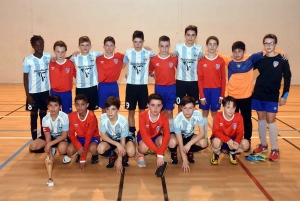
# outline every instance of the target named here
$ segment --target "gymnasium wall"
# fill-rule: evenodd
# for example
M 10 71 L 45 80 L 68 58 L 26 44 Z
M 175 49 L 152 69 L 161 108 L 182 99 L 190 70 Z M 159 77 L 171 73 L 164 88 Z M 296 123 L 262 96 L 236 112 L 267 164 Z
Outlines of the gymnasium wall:
M 216 35 L 220 40 L 219 52 L 227 55 L 231 54 L 231 44 L 239 39 L 246 43 L 247 54 L 262 50 L 262 39 L 265 34 L 270 33 L 276 34 L 279 40 L 277 48 L 285 51 L 289 55 L 291 68 L 293 76 L 292 85 L 300 85 L 300 74 L 298 48 L 300 44 L 300 23 L 299 0 L 174 0 L 50 0 L 1 0 L 0 10 L 1 14 L 0 23 L 1 27 L 0 64 L 0 83 L 22 83 L 23 70 L 22 66 L 23 58 L 33 52 L 29 41 L 33 34 L 42 35 L 45 41 L 45 50 L 53 53 L 52 48 L 55 41 L 62 40 L 68 44 L 68 55 L 74 51 L 78 50 L 78 38 L 83 35 L 89 36 L 92 42 L 92 48 L 99 51 L 103 51 L 103 39 L 110 34 L 116 39 L 116 51 L 123 52 L 127 48 L 132 46 L 131 38 L 134 30 L 143 30 L 145 35 L 145 45 L 150 46 L 157 54 L 158 50 L 157 45 L 159 36 L 168 35 L 171 39 L 172 51 L 177 43 L 184 41 L 184 28 L 190 24 L 198 25 L 198 35 L 197 42 L 204 47 L 207 36 Z M 122 72 L 119 82 L 124 84 L 126 69 Z

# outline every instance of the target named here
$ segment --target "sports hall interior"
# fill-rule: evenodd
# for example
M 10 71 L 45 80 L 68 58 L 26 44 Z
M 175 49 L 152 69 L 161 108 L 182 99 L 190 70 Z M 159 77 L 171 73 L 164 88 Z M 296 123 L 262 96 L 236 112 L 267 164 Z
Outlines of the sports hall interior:
M 126 0 L 122 1 L 114 0 L 107 1 L 101 0 L 54 0 L 50 1 L 32 0 L 2 0 L 0 8 L 1 14 L 0 22 L 1 30 L 0 65 L 0 200 L 28 200 L 32 201 L 49 200 L 114 200 L 137 201 L 164 200 L 177 201 L 210 200 L 300 200 L 300 73 L 298 52 L 300 31 L 300 1 L 296 0 L 221 0 L 161 0 Z M 288 54 L 292 75 L 290 93 L 286 105 L 279 108 L 276 120 L 279 132 L 280 159 L 276 162 L 265 161 L 256 163 L 244 160 L 247 153 L 241 153 L 238 157 L 239 164 L 235 166 L 230 164 L 228 155 L 221 155 L 218 166 L 210 165 L 211 148 L 195 153 L 195 164 L 191 164 L 191 172 L 185 174 L 181 169 L 181 161 L 176 165 L 169 164 L 164 177 L 160 178 L 154 175 L 156 159 L 154 155 L 146 156 L 147 168 L 139 168 L 135 159 L 130 158 L 130 164 L 121 175 L 113 169 L 105 169 L 107 159 L 101 156 L 98 165 L 91 165 L 88 157 L 86 170 L 80 171 L 74 157 L 72 162 L 66 165 L 61 162 L 63 156 L 55 154 L 56 162 L 53 170 L 56 186 L 46 187 L 47 173 L 44 162 L 46 154 L 29 153 L 28 146 L 31 141 L 29 113 L 25 111 L 25 101 L 26 97 L 23 85 L 23 58 L 33 53 L 29 39 L 34 35 L 41 35 L 45 41 L 45 51 L 54 55 L 52 47 L 55 41 L 62 40 L 68 45 L 67 56 L 78 50 L 78 37 L 86 35 L 91 39 L 93 50 L 103 51 L 103 39 L 107 36 L 113 36 L 116 41 L 116 51 L 124 53 L 127 48 L 132 47 L 132 34 L 136 29 L 145 33 L 145 44 L 158 54 L 158 38 L 164 34 L 171 38 L 171 50 L 173 51 L 176 44 L 184 42 L 184 28 L 191 24 L 196 25 L 198 29 L 197 43 L 205 47 L 206 37 L 213 35 L 218 37 L 220 41 L 218 51 L 225 55 L 231 55 L 231 45 L 236 41 L 243 41 L 246 45 L 246 55 L 263 50 L 262 37 L 268 33 L 274 33 L 278 38 L 277 48 Z M 122 72 L 119 81 L 121 104 L 120 113 L 127 116 L 127 111 L 124 107 L 127 66 Z M 257 124 L 257 114 L 253 110 L 252 115 L 253 126 L 252 149 L 259 143 Z M 149 78 L 149 93 L 153 92 L 153 78 Z M 102 111 L 98 110 L 95 113 L 99 120 Z M 170 160 L 170 152 L 166 151 L 167 160 Z M 138 128 L 138 113 L 136 112 L 136 125 Z M 259 73 L 255 72 L 253 83 Z M 73 98 L 76 90 L 73 86 Z M 177 114 L 176 107 L 173 115 Z

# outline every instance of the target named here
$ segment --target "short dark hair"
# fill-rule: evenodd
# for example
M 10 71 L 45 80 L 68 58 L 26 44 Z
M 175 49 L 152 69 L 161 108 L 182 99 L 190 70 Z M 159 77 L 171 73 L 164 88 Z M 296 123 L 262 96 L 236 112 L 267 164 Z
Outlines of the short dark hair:
M 241 49 L 241 50 L 245 51 L 245 43 L 241 41 L 237 41 L 233 43 L 232 48 L 232 52 L 237 49 Z
M 67 45 L 65 44 L 66 43 L 60 40 L 58 42 L 57 40 L 54 44 L 53 49 L 55 52 L 55 47 L 57 46 L 61 47 L 65 47 L 65 51 L 67 51 Z
M 137 30 L 135 31 L 134 32 L 132 36 L 132 40 L 136 39 L 134 38 L 139 38 L 143 40 L 144 40 L 144 35 L 142 31 Z
M 188 105 L 186 104 L 192 103 L 195 107 L 196 103 L 196 102 L 194 98 L 190 96 L 184 96 L 181 100 L 180 105 L 183 106 Z
M 76 95 L 76 96 L 74 100 L 75 103 L 77 100 L 82 100 L 86 102 L 87 103 L 89 103 L 88 98 L 85 94 L 80 94 Z
M 275 40 L 275 44 L 277 44 L 277 36 L 273 34 L 269 34 L 265 35 L 263 39 L 263 43 L 264 43 L 265 39 L 270 38 Z
M 148 105 L 151 101 L 152 100 L 160 100 L 163 104 L 163 98 L 160 94 L 154 93 L 150 95 L 149 94 L 148 101 Z
M 46 104 L 49 105 L 51 101 L 52 102 L 57 102 L 59 105 L 60 107 L 62 104 L 62 102 L 60 97 L 56 95 L 51 95 L 47 97 L 46 100 Z
M 79 38 L 79 46 L 81 43 L 88 42 L 91 44 L 91 41 L 88 36 L 83 36 Z
M 164 42 L 170 42 L 170 38 L 168 36 L 164 35 L 160 37 L 159 38 L 159 42 L 163 41 Z
M 106 99 L 105 104 L 105 108 L 110 108 L 108 107 L 114 106 L 119 110 L 121 103 L 119 98 L 118 97 L 110 96 Z
M 219 45 L 219 39 L 215 36 L 209 36 L 206 41 L 206 44 L 207 46 L 210 40 L 214 40 L 218 43 L 216 44 Z
M 197 26 L 193 25 L 190 25 L 186 27 L 185 30 L 185 36 L 186 34 L 189 30 L 195 31 L 197 37 L 198 30 L 197 32 Z
M 105 45 L 107 41 L 108 43 L 108 41 L 113 43 L 115 46 L 115 39 L 111 36 L 107 36 L 104 40 L 104 45 Z
M 32 46 L 36 41 L 41 40 L 44 42 L 44 38 L 43 40 L 42 36 L 38 35 L 33 35 L 33 37 L 31 37 L 30 42 Z
M 233 102 L 233 106 L 236 107 L 237 105 L 235 98 L 231 96 L 226 96 L 228 97 L 224 97 L 222 100 L 222 103 L 223 107 L 224 107 L 231 102 Z

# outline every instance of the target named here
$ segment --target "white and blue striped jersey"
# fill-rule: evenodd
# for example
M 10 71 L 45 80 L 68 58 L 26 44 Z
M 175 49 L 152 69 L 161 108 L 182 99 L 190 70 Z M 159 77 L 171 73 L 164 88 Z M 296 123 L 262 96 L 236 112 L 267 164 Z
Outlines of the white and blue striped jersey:
M 43 55 L 40 59 L 36 57 L 32 54 L 31 55 L 26 57 L 23 62 L 23 71 L 24 73 L 28 73 L 28 87 L 29 93 L 38 93 L 42 92 L 47 91 L 50 89 L 49 75 L 48 66 L 50 62 L 51 58 L 51 54 L 47 52 L 43 52 Z
M 44 132 L 50 132 L 50 135 L 56 138 L 60 136 L 61 136 L 63 131 L 69 131 L 69 119 L 67 114 L 61 111 L 60 110 L 58 116 L 55 121 L 52 121 L 50 114 L 48 114 L 44 117 L 42 121 L 42 125 Z
M 148 84 L 149 68 L 150 58 L 156 55 L 151 51 L 145 50 L 147 49 L 142 48 L 142 50 L 138 52 L 133 49 L 135 48 L 131 48 L 126 50 L 124 57 L 123 62 L 128 63 L 127 79 L 127 83 L 130 84 L 141 85 Z
M 185 81 L 198 81 L 197 71 L 198 69 L 198 61 L 201 57 L 203 52 L 202 51 L 202 46 L 195 44 L 191 47 L 187 47 L 184 42 L 176 45 L 174 53 L 178 56 L 178 62 L 176 79 L 178 80 Z
M 120 114 L 118 114 L 118 120 L 114 123 L 116 124 L 112 125 L 106 113 L 100 116 L 100 132 L 102 133 L 106 133 L 107 136 L 112 139 L 118 141 L 122 138 L 129 136 L 131 136 L 131 134 L 129 132 L 127 119 L 122 115 Z
M 194 110 L 194 111 L 190 119 L 191 120 L 187 120 L 184 115 L 183 112 L 178 113 L 174 119 L 174 124 L 175 134 L 182 134 L 184 138 L 186 138 L 194 134 L 195 125 L 198 123 L 198 126 L 204 126 L 203 118 L 201 112 L 197 110 Z
M 98 84 L 98 76 L 96 64 L 96 58 L 103 55 L 103 53 L 101 52 L 91 51 L 86 55 L 82 55 L 80 54 L 76 56 L 72 56 L 70 59 L 76 66 L 76 87 L 79 88 L 87 88 L 95 86 Z

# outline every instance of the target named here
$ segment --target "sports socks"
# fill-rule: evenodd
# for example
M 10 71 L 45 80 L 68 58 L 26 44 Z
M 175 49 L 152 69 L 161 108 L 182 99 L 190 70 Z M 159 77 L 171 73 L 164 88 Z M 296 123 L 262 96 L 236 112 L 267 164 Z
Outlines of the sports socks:
M 278 130 L 276 122 L 272 122 L 274 123 L 268 124 L 269 129 L 269 133 L 270 139 L 271 149 L 278 149 Z
M 169 151 L 172 153 L 177 152 L 177 146 L 179 145 L 177 145 L 173 148 L 168 147 Z
M 212 145 L 211 148 L 215 154 L 219 155 L 220 153 L 221 147 L 218 148 L 214 148 Z
M 100 154 L 101 156 L 108 157 L 115 155 L 116 155 L 115 151 L 111 150 L 113 149 L 109 149 L 107 150 L 102 154 Z
M 258 120 L 258 129 L 260 140 L 262 145 L 266 146 L 267 145 L 266 134 L 267 127 L 266 126 L 266 120 Z
M 204 126 L 205 132 L 205 137 L 207 138 L 208 124 L 208 118 L 207 117 L 203 117 Z
M 203 149 L 202 147 L 196 145 L 192 145 L 189 151 L 190 152 L 197 152 Z
M 169 125 L 171 134 L 173 131 L 174 133 L 174 128 L 173 123 L 174 123 L 173 119 L 169 119 Z
M 37 139 L 37 120 L 38 116 L 35 112 L 35 114 L 30 114 L 30 122 L 31 130 L 32 140 L 33 140 Z

